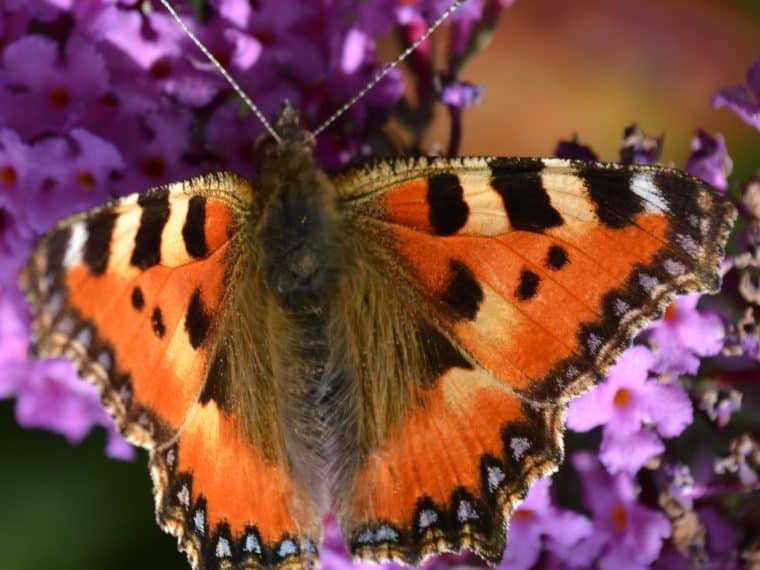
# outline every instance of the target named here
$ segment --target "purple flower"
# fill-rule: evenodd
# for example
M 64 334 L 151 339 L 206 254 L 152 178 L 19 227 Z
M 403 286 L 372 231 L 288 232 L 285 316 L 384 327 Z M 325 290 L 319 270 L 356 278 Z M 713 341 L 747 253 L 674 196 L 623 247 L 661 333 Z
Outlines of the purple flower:
M 13 130 L 0 129 L 0 287 L 15 280 L 15 275 L 23 264 L 31 246 L 33 234 L 25 220 L 23 200 L 31 170 L 30 149 Z
M 66 135 L 42 139 L 31 148 L 31 156 L 34 163 L 40 165 L 29 174 L 30 181 L 25 193 L 26 218 L 33 231 L 40 233 L 46 231 L 57 221 L 65 216 L 102 203 L 109 197 L 110 177 L 124 167 L 121 155 L 114 145 L 83 129 L 75 128 Z
M 732 110 L 743 120 L 760 131 L 760 59 L 757 59 L 752 65 L 747 73 L 747 86 L 742 86 L 738 85 L 732 88 L 722 90 L 715 94 L 712 101 L 713 105 L 717 108 L 726 105 Z
M 512 514 L 510 521 L 507 545 L 502 561 L 496 568 L 506 570 L 516 570 L 532 568 L 536 563 L 544 547 L 564 560 L 573 559 L 574 564 L 581 566 L 588 566 L 596 553 L 586 549 L 581 552 L 575 550 L 578 543 L 589 537 L 592 532 L 592 525 L 587 518 L 579 514 L 553 506 L 550 497 L 551 479 L 543 478 L 533 484 L 524 500 Z
M 670 525 L 663 513 L 646 507 L 639 503 L 637 489 L 632 476 L 626 473 L 611 475 L 604 470 L 592 453 L 583 451 L 572 454 L 571 461 L 580 477 L 585 503 L 591 511 L 594 526 L 592 534 L 576 547 L 580 550 L 588 549 L 600 553 L 598 567 L 602 570 L 644 569 L 658 557 L 664 539 L 670 536 Z
M 475 84 L 459 81 L 455 81 L 442 86 L 440 95 L 440 99 L 444 104 L 463 109 L 478 103 L 482 100 L 483 94 L 483 87 Z
M 620 162 L 626 164 L 652 164 L 657 162 L 661 156 L 663 144 L 664 136 L 655 137 L 648 135 L 640 128 L 638 124 L 633 124 L 625 129 L 624 134 L 623 146 L 620 151 Z
M 647 338 L 652 345 L 657 360 L 652 369 L 657 372 L 665 374 L 680 374 L 684 373 L 697 374 L 701 357 L 717 355 L 722 349 L 725 337 L 725 329 L 720 317 L 712 311 L 696 309 L 701 294 L 693 293 L 677 298 L 667 309 L 663 318 L 646 329 Z
M 111 457 L 122 459 L 130 459 L 133 455 L 133 448 L 125 442 L 116 432 L 112 420 L 103 409 L 95 387 L 81 381 L 76 375 L 69 360 L 51 360 L 30 362 L 16 373 L 23 372 L 23 377 L 17 378 L 15 395 L 16 399 L 16 417 L 19 424 L 27 428 L 44 428 L 63 434 L 72 444 L 82 440 L 94 426 L 100 425 L 107 429 L 108 437 L 106 452 Z
M 137 10 L 119 10 L 113 8 L 103 11 L 97 21 L 97 30 L 113 76 L 113 88 L 127 109 L 137 112 L 155 106 L 163 94 L 169 96 L 191 107 L 198 107 L 206 104 L 226 85 L 218 73 L 204 60 L 176 22 L 164 9 L 158 9 L 147 14 Z M 235 49 L 233 28 L 228 35 L 224 34 L 225 29 L 214 34 L 215 43 L 211 43 L 209 47 L 219 54 L 229 54 L 224 59 L 232 64 L 247 61 Z M 192 17 L 185 17 L 187 24 L 195 28 Z M 213 23 L 221 26 L 219 18 Z
M 570 141 L 560 140 L 554 150 L 554 156 L 567 159 L 575 160 L 594 161 L 598 160 L 596 153 L 592 150 L 590 146 L 584 145 L 579 142 L 578 134 L 574 134 Z
M 634 473 L 648 461 L 665 450 L 660 437 L 675 437 L 692 421 L 692 408 L 690 399 L 678 382 L 666 383 L 651 379 L 648 372 L 653 369 L 656 359 L 650 350 L 642 346 L 634 346 L 623 353 L 610 371 L 605 381 L 584 395 L 569 403 L 567 426 L 574 431 L 587 431 L 600 425 L 604 426 L 600 455 L 601 462 L 613 473 L 623 471 Z
M 727 426 L 733 414 L 741 409 L 742 399 L 742 393 L 733 389 L 722 389 L 711 387 L 704 391 L 700 400 L 699 408 L 704 411 L 710 420 L 714 422 L 718 427 L 723 428 Z
M 692 152 L 688 158 L 684 169 L 689 173 L 703 180 L 717 189 L 725 192 L 728 187 L 727 178 L 732 169 L 732 161 L 728 154 L 724 139 L 721 135 L 713 136 L 700 129 L 692 140 Z
M 61 133 L 78 124 L 91 108 L 98 106 L 106 91 L 109 75 L 104 59 L 92 43 L 75 35 L 66 42 L 63 54 L 59 54 L 59 46 L 54 40 L 41 35 L 30 35 L 19 39 L 4 49 L 2 55 L 2 63 L 5 73 L 0 84 L 0 122 L 6 126 L 14 129 L 27 140 L 53 132 Z

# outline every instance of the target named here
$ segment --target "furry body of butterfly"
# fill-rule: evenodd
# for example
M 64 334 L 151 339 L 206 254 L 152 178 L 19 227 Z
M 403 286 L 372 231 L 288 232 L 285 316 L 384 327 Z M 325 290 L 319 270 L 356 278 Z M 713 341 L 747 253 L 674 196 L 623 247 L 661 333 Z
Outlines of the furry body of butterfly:
M 286 105 L 275 127 L 282 141 L 262 141 L 258 174 L 251 183 L 224 172 L 160 187 L 63 220 L 41 240 L 20 278 L 32 309 L 36 351 L 43 356 L 68 356 L 100 390 L 104 404 L 128 440 L 149 449 L 158 522 L 177 539 L 194 567 L 213 569 L 304 569 L 317 563 L 322 514 L 335 511 L 352 554 L 358 558 L 416 564 L 437 553 L 469 548 L 493 564 L 502 557 L 508 515 L 536 478 L 553 471 L 562 459 L 565 403 L 597 382 L 641 326 L 659 315 L 675 293 L 718 288 L 718 267 L 735 213 L 730 204 L 697 179 L 671 169 L 550 159 L 468 158 L 418 158 L 377 161 L 330 178 L 313 164 L 310 135 L 300 129 L 295 111 Z

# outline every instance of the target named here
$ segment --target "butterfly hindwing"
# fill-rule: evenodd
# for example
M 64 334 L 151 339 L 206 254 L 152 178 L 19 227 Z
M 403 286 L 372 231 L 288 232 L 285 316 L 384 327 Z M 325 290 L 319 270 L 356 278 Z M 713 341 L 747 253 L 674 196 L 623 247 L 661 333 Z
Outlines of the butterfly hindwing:
M 306 502 L 300 500 L 281 458 L 264 450 L 264 442 L 253 442 L 241 425 L 248 409 L 229 394 L 229 375 L 219 368 L 223 342 L 234 336 L 240 286 L 239 267 L 246 258 L 245 242 L 250 219 L 256 216 L 256 199 L 248 182 L 234 175 L 221 173 L 172 184 L 121 199 L 63 221 L 41 239 L 20 280 L 32 310 L 35 342 L 33 349 L 41 356 L 71 358 L 82 375 L 98 387 L 103 402 L 128 440 L 149 450 L 157 514 L 161 527 L 175 535 L 195 568 L 302 568 L 315 558 L 320 528 Z M 253 358 L 255 346 L 240 356 Z
M 178 536 L 182 549 L 187 552 L 194 567 L 206 569 L 297 569 L 309 567 L 318 558 L 317 549 L 321 532 L 318 516 L 309 502 L 304 499 L 281 464 L 270 461 L 245 437 L 237 412 L 223 410 L 217 402 L 212 399 L 197 402 L 191 407 L 180 437 L 175 444 L 152 454 L 150 465 L 157 492 L 156 497 L 158 519 L 162 527 Z
M 504 537 L 501 527 L 496 535 L 478 531 L 478 521 L 502 522 L 533 479 L 554 469 L 562 456 L 563 403 L 597 382 L 643 324 L 657 317 L 675 294 L 693 290 L 712 291 L 719 285 L 718 266 L 734 213 L 729 203 L 693 177 L 664 167 L 624 166 L 556 159 L 453 158 L 378 161 L 337 177 L 334 181 L 352 222 L 365 228 L 368 247 L 382 247 L 396 257 L 379 271 L 392 277 L 406 303 L 391 310 L 413 312 L 449 343 L 455 366 L 432 365 L 441 372 L 434 381 L 409 378 L 420 394 L 392 429 L 386 442 L 364 462 L 341 523 L 355 555 L 415 563 L 432 554 L 467 544 L 493 562 L 500 558 Z
M 535 409 L 501 387 L 480 368 L 453 367 L 438 378 L 435 387 L 424 392 L 417 405 L 392 433 L 388 441 L 371 455 L 359 473 L 350 505 L 341 522 L 355 556 L 376 561 L 391 560 L 414 564 L 441 552 L 467 548 L 493 563 L 499 560 L 504 549 L 506 517 L 534 480 L 552 470 L 562 457 L 561 431 L 564 414 L 562 407 L 552 406 Z

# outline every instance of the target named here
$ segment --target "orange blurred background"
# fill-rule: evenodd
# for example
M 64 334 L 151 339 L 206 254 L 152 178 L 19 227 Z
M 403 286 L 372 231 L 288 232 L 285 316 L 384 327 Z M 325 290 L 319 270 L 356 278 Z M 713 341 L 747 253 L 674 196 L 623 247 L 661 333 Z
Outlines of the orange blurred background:
M 663 161 L 683 165 L 696 127 L 723 134 L 740 168 L 747 171 L 744 156 L 755 156 L 756 168 L 760 168 L 760 134 L 725 109 L 713 110 L 710 97 L 719 89 L 743 82 L 750 63 L 760 55 L 760 2 L 740 2 L 720 0 L 518 0 L 504 12 L 491 44 L 465 66 L 459 78 L 484 85 L 484 102 L 465 111 L 461 154 L 550 155 L 559 139 L 570 139 L 574 132 L 604 160 L 617 160 L 624 127 L 636 121 L 650 134 L 666 133 Z M 445 143 L 448 137 L 446 113 L 440 108 L 439 119 L 427 140 Z

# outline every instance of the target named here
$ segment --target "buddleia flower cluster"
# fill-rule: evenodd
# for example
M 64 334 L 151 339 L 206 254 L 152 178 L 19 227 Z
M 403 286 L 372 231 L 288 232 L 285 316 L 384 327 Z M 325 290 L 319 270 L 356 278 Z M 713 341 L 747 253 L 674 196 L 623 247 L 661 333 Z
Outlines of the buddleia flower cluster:
M 760 564 L 759 432 L 756 383 L 760 377 L 760 172 L 744 182 L 730 179 L 729 143 L 718 134 L 696 131 L 685 169 L 735 200 L 741 215 L 723 267 L 726 287 L 717 297 L 682 296 L 624 352 L 603 383 L 569 404 L 566 461 L 555 476 L 538 481 L 512 516 L 502 569 L 536 568 L 739 568 Z M 158 3 L 145 0 L 7 0 L 0 4 L 0 398 L 13 398 L 19 425 L 53 430 L 77 443 L 97 425 L 109 431 L 107 454 L 119 458 L 131 458 L 133 449 L 118 436 L 91 386 L 77 379 L 67 360 L 28 360 L 30 319 L 15 279 L 37 238 L 61 218 L 116 197 L 213 170 L 226 169 L 248 176 L 255 170 L 255 143 L 263 128 Z M 269 118 L 287 98 L 299 108 L 306 128 L 318 126 L 380 71 L 375 39 L 393 31 L 401 49 L 409 45 L 450 5 L 450 0 L 176 0 L 175 5 L 187 23 Z M 448 139 L 433 150 L 453 156 L 459 149 L 465 109 L 485 96 L 482 87 L 460 78 L 464 62 L 486 44 L 508 0 L 470 0 L 451 19 L 444 60 L 438 62 L 428 41 L 406 61 L 411 83 L 405 87 L 400 71 L 392 72 L 317 139 L 317 161 L 332 170 L 368 156 L 431 152 L 422 142 L 436 105 L 445 105 L 451 127 Z M 716 93 L 712 104 L 727 107 L 760 131 L 760 59 L 749 71 L 745 83 Z M 599 157 L 631 164 L 657 163 L 664 142 L 633 125 L 624 130 L 619 157 Z M 327 521 L 322 554 L 324 568 L 353 568 L 334 521 Z M 481 568 L 480 560 L 465 553 L 434 558 L 426 568 Z M 597 160 L 593 149 L 576 138 L 557 144 L 557 157 Z M 398 128 L 390 133 L 385 127 L 392 117 Z

